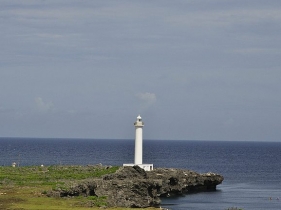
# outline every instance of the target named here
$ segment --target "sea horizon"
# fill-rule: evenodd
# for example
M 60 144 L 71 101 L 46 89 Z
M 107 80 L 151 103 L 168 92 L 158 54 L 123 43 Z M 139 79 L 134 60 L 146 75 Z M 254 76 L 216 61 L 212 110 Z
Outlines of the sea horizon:
M 67 137 L 16 137 L 18 136 L 8 137 L 2 136 L 1 138 L 0 136 L 0 140 L 3 139 L 35 139 L 40 140 L 44 139 L 55 140 L 135 140 L 132 138 L 93 138 Z M 219 140 L 211 139 L 207 140 L 201 139 L 162 139 L 147 139 L 145 138 L 142 140 L 147 141 L 191 141 L 214 142 L 253 142 L 276 143 L 281 143 L 281 139 L 280 141 L 278 140 Z

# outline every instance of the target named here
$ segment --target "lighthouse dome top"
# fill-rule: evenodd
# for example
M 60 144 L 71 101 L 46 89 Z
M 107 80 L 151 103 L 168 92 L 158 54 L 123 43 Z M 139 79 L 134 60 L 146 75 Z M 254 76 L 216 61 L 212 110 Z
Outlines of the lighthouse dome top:
M 137 127 L 141 127 L 144 126 L 144 122 L 143 124 L 142 119 L 140 115 L 138 115 L 136 122 L 133 124 Z

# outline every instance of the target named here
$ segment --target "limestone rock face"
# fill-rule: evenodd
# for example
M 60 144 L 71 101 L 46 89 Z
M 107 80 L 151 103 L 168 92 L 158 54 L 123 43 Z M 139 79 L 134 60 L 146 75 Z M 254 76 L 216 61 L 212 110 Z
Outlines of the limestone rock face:
M 193 171 L 188 170 L 165 168 L 159 168 L 152 171 L 145 171 L 137 166 L 132 167 L 122 167 L 115 173 L 106 175 L 99 179 L 86 180 L 78 184 L 67 190 L 62 190 L 53 194 L 63 197 L 64 196 L 73 196 L 82 195 L 86 196 L 90 195 L 101 196 L 106 196 L 108 206 L 115 207 L 133 207 L 142 208 L 154 206 L 159 206 L 160 202 L 160 197 L 174 195 L 178 195 L 192 192 L 196 192 L 212 190 L 216 190 L 216 186 L 223 182 L 223 176 L 213 173 L 200 174 Z
M 159 168 L 152 171 L 147 172 L 149 179 L 158 179 L 162 180 L 162 185 L 159 192 L 160 196 L 167 196 L 172 194 L 177 195 L 201 191 L 207 191 L 216 190 L 216 185 L 221 184 L 224 178 L 221 175 L 213 173 L 201 174 L 193 171 L 180 169 L 163 168 Z
M 143 207 L 156 206 L 160 204 L 160 200 L 157 193 L 161 186 L 161 181 L 148 178 L 146 172 L 138 166 L 132 167 L 123 167 L 119 169 L 116 173 L 103 176 L 103 179 L 98 181 L 98 185 L 95 191 L 96 195 L 99 196 L 106 195 L 108 198 L 108 202 L 109 206 L 132 207 Z

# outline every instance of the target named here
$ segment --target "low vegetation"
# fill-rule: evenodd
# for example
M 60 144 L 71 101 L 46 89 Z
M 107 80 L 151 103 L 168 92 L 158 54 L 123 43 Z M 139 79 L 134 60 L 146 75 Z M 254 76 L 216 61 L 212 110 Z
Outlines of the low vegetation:
M 47 192 L 60 186 L 60 187 L 66 185 L 71 181 L 72 182 L 79 181 L 90 178 L 98 178 L 105 174 L 114 173 L 119 167 L 105 167 L 98 165 L 96 166 L 51 166 L 45 167 L 39 166 L 17 167 L 0 167 L 0 210 L 9 209 L 19 210 L 46 209 L 62 209 L 60 210 L 69 209 L 76 209 L 74 210 L 86 209 L 96 207 L 106 206 L 106 197 L 97 197 L 93 196 L 83 197 L 81 196 L 73 198 L 53 198 L 47 196 Z
M 93 178 L 98 178 L 106 174 L 114 173 L 120 167 L 107 167 L 99 165 L 93 166 L 60 166 L 56 165 L 47 167 L 39 166 L 14 167 L 0 166 L 0 210 L 64 210 L 72 209 L 75 210 L 98 209 L 107 205 L 105 196 L 101 197 L 91 196 L 86 197 L 80 196 L 62 198 L 54 197 L 47 197 L 48 192 L 58 188 L 69 187 L 69 183 L 73 183 Z M 242 210 L 241 208 L 231 207 L 226 210 Z M 114 208 L 114 210 L 121 210 L 125 208 Z M 147 209 L 153 209 L 152 207 Z

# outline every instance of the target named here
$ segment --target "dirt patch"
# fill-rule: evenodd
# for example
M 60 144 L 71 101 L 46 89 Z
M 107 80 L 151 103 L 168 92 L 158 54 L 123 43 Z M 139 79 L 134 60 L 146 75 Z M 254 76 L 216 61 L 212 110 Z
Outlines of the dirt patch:
M 8 209 L 9 206 L 16 203 L 24 202 L 25 200 L 21 198 L 15 197 L 0 197 L 0 210 L 4 210 Z

